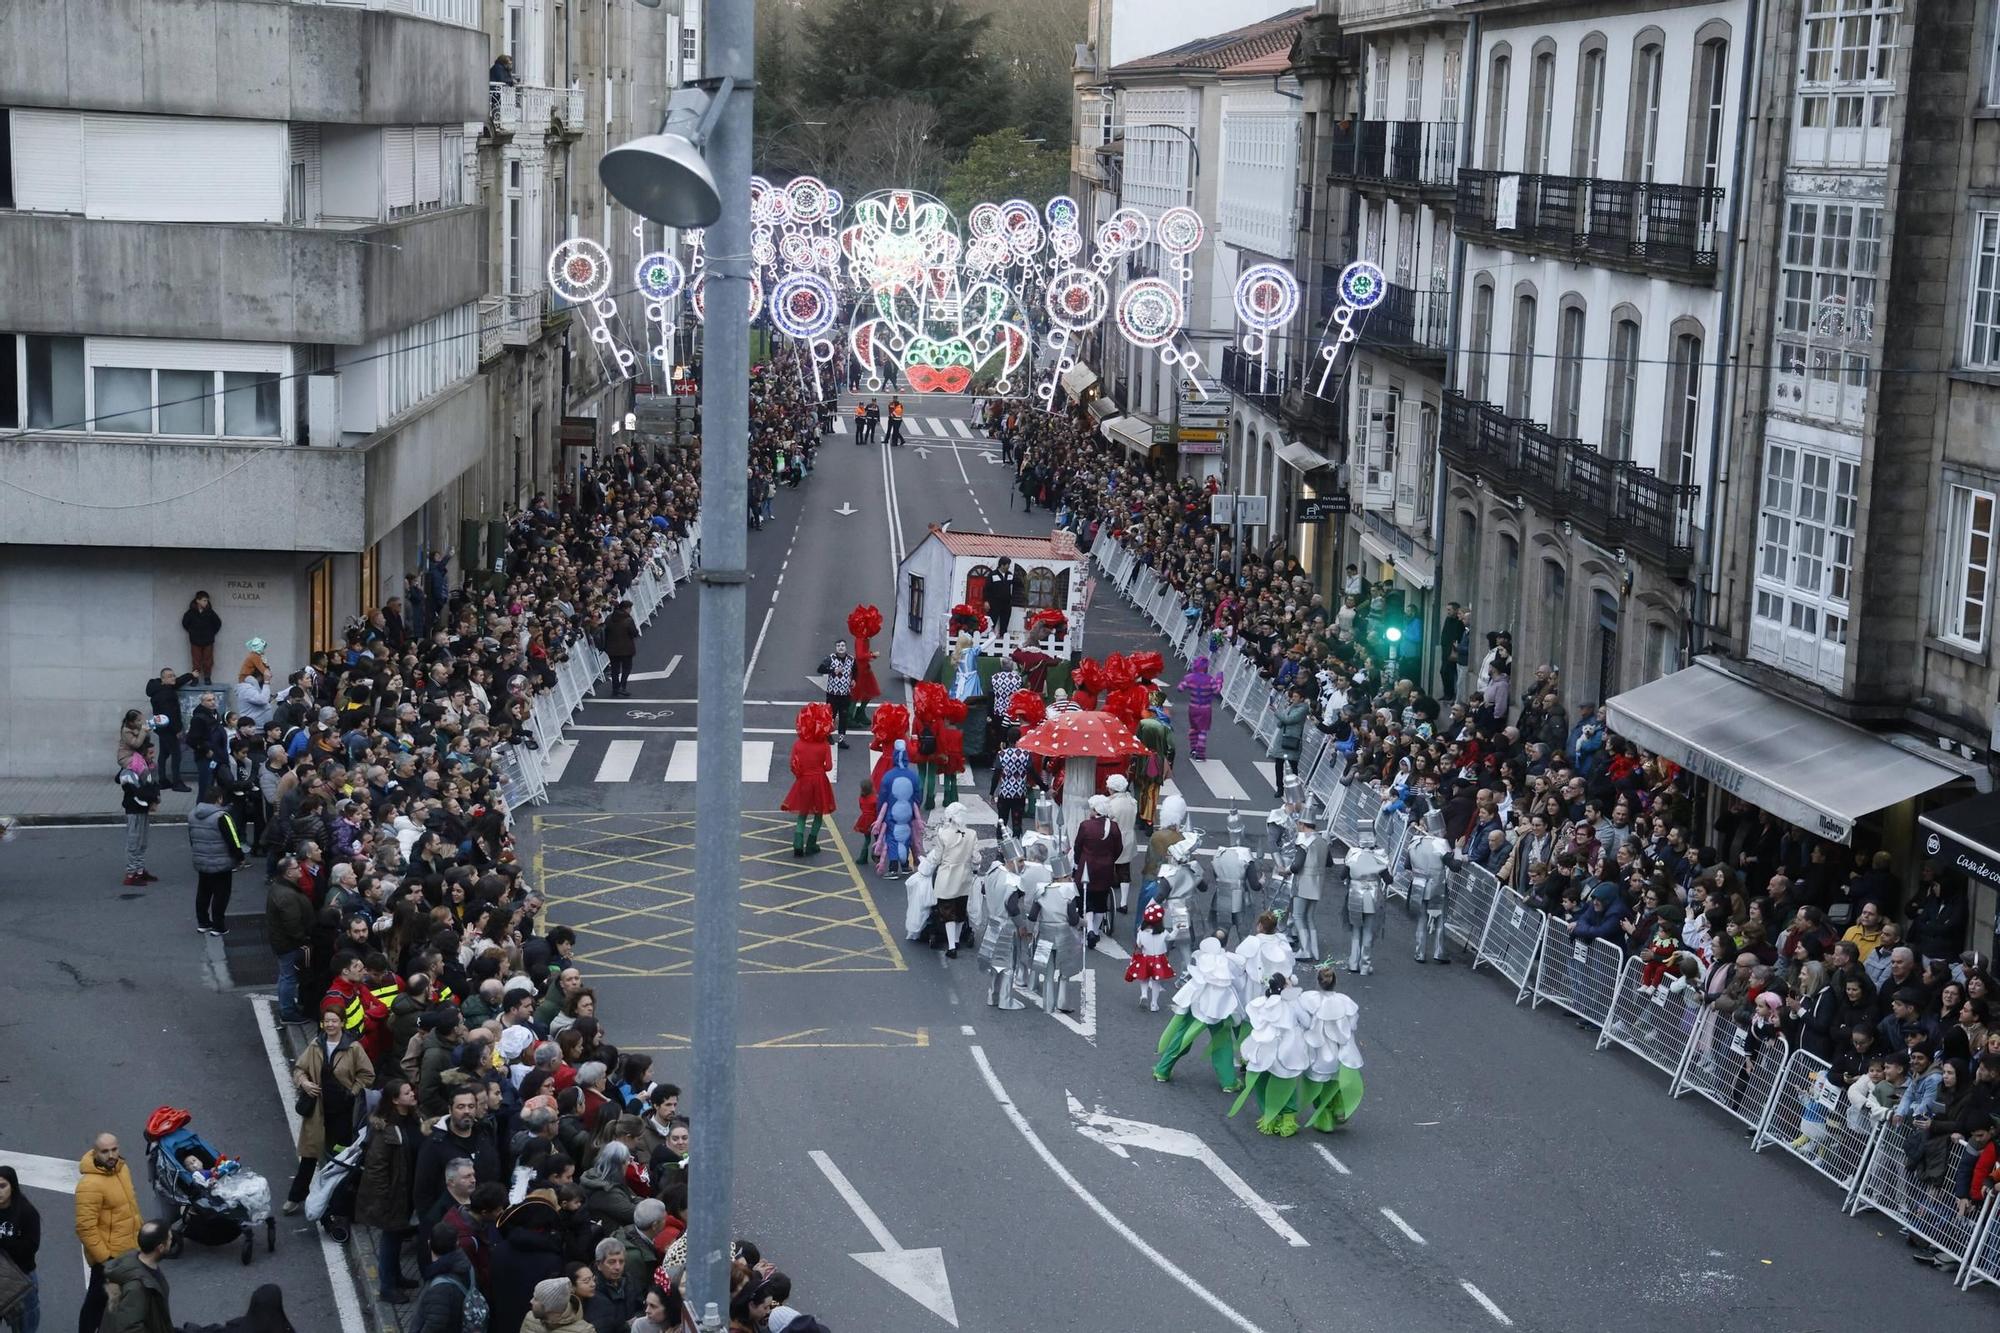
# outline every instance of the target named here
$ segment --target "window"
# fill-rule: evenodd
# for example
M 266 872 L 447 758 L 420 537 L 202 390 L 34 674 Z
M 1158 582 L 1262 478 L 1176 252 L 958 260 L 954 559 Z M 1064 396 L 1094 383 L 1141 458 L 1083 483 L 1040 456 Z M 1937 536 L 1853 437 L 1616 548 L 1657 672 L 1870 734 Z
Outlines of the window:
M 1594 596 L 1597 657 L 1594 699 L 1608 699 L 1618 692 L 1619 617 L 1621 613 L 1617 599 L 1608 591 L 1598 590 Z
M 1781 260 L 1781 290 L 1776 347 L 1778 366 L 1772 389 L 1776 408 L 1858 425 L 1864 410 L 1872 362 L 1872 331 L 1880 248 L 1881 209 L 1871 206 L 1814 200 L 1789 202 Z
M 213 372 L 194 370 L 163 370 L 157 371 L 158 415 L 159 433 L 173 435 L 215 435 L 215 377 Z
M 1569 297 L 1560 310 L 1557 347 L 1555 401 L 1552 424 L 1555 435 L 1566 438 L 1580 437 L 1580 411 L 1585 347 L 1586 313 L 1581 303 Z
M 1533 56 L 1530 79 L 1525 170 L 1531 173 L 1545 174 L 1549 172 L 1553 121 L 1553 90 L 1555 54 L 1552 46 L 1546 49 L 1538 49 Z
M 1489 281 L 1476 285 L 1473 302 L 1470 356 L 1467 367 L 1466 394 L 1474 402 L 1487 402 L 1489 396 L 1492 328 L 1495 298 L 1494 288 Z
M 1603 120 L 1606 59 L 1604 38 L 1594 35 L 1586 38 L 1580 57 L 1572 142 L 1571 175 L 1592 179 L 1599 174 L 1599 155 Z
M 1781 442 L 1767 442 L 1764 461 L 1751 639 L 1751 655 L 1808 678 L 1837 686 L 1842 680 L 1849 621 L 1858 464 L 1851 460 Z
M 1482 159 L 1487 170 L 1503 170 L 1505 137 L 1509 104 L 1510 58 L 1504 46 L 1492 56 L 1488 89 L 1486 123 L 1484 127 Z
M 1691 120 L 1685 182 L 1707 189 L 1719 189 L 1724 184 L 1722 172 L 1723 139 L 1727 100 L 1728 40 L 1717 37 L 1701 42 L 1696 52 L 1696 78 L 1690 101 Z M 1715 226 L 1718 201 L 1707 197 L 1701 203 L 1701 221 L 1704 227 Z
M 1982 212 L 1976 218 L 1971 278 L 1968 296 L 1968 326 L 1965 360 L 1968 367 L 1991 369 L 2000 368 L 2000 213 Z
M 1672 628 L 1660 621 L 1650 621 L 1647 626 L 1646 641 L 1645 675 L 1642 684 L 1679 669 L 1677 638 Z
M 1632 457 L 1639 362 L 1640 326 L 1635 319 L 1621 318 L 1614 322 L 1610 356 L 1606 364 L 1606 411 L 1601 450 L 1612 459 L 1628 460 Z
M 1896 79 L 1894 68 L 1900 0 L 1804 0 L 1791 155 L 1794 166 L 1886 165 L 1888 117 Z
M 1983 93 L 1983 104 L 1988 107 L 2000 107 L 2000 15 L 1989 6 L 1991 28 L 1988 33 L 1987 68 Z
M 322 559 L 309 570 L 309 653 L 332 652 L 336 646 L 333 629 L 332 559 Z
M 507 199 L 507 293 L 518 294 L 526 291 L 523 264 L 523 202 L 518 196 Z
M 11 209 L 15 207 L 11 160 L 11 132 L 10 113 L 7 108 L 0 107 L 0 208 Z
M 1370 84 L 1370 119 L 1380 121 L 1388 119 L 1390 57 L 1387 51 L 1378 49 L 1374 53 Z
M 1406 59 L 1404 90 L 1404 119 L 1411 122 L 1422 121 L 1422 95 L 1424 51 L 1421 45 L 1410 47 Z
M 1560 670 L 1565 664 L 1569 627 L 1569 611 L 1567 589 L 1567 570 L 1556 560 L 1544 560 L 1543 603 L 1548 618 L 1545 660 Z M 1524 670 L 1517 661 L 1516 671 Z
M 1949 488 L 1941 545 L 1939 637 L 1974 650 L 1984 650 L 1989 588 L 1994 565 L 1995 511 L 1996 497 L 1993 493 L 1955 484 Z
M 1511 535 L 1502 532 L 1499 539 L 1500 554 L 1496 603 L 1492 610 L 1494 627 L 1507 628 L 1516 624 L 1519 611 L 1520 589 L 1520 543 Z
M 86 428 L 84 339 L 29 335 L 22 340 L 24 345 L 26 427 L 33 429 L 77 430 Z
M 1067 570 L 1059 577 L 1049 567 L 1037 566 L 1025 570 L 1026 606 L 1029 612 L 1045 609 L 1066 610 L 1068 579 Z
M 698 30 L 690 25 L 684 25 L 681 30 L 681 41 L 680 45 L 681 59 L 685 65 L 694 66 L 698 64 L 699 49 L 698 42 Z
M 277 436 L 280 432 L 280 379 L 272 372 L 225 372 L 223 376 L 223 433 L 230 436 L 257 437 Z
M 17 359 L 19 339 L 16 335 L 0 333 L 0 429 L 18 429 L 20 425 L 20 367 Z
M 379 578 L 380 542 L 367 547 L 360 555 L 358 562 L 358 606 L 364 614 L 376 609 L 380 595 Z
M 1512 326 L 1506 410 L 1510 417 L 1529 418 L 1532 409 L 1533 369 L 1537 300 L 1531 293 L 1517 295 Z
M 1418 260 L 1417 212 L 1405 205 L 1399 212 L 1397 230 L 1397 252 L 1395 262 L 1395 280 L 1397 284 L 1406 288 L 1416 287 L 1416 268 Z
M 924 632 L 925 580 L 923 576 L 913 574 L 908 576 L 908 602 L 909 606 L 907 626 L 911 632 L 920 633 Z
M 1624 180 L 1653 183 L 1656 179 L 1660 108 L 1663 76 L 1663 48 L 1658 40 L 1645 40 L 1642 33 L 1642 44 L 1635 50 L 1632 80 L 1632 96 L 1629 108 Z M 1657 29 L 1648 29 L 1647 34 L 1657 35 Z
M 1665 423 L 1661 449 L 1660 476 L 1670 484 L 1693 485 L 1701 403 L 1702 339 L 1696 332 L 1680 332 L 1674 338 L 1669 368 Z
M 1479 552 L 1479 525 L 1477 517 L 1470 511 L 1462 509 L 1457 512 L 1456 536 L 1457 541 L 1453 551 L 1455 570 L 1454 586 L 1461 601 L 1468 605 L 1477 605 L 1481 564 Z
M 109 367 L 95 367 L 92 375 L 95 407 L 91 430 L 103 432 L 130 433 L 150 433 L 153 428 L 152 401 L 152 372 L 144 369 Z
M 1442 73 L 1440 116 L 1443 121 L 1454 124 L 1460 119 L 1463 52 L 1462 42 L 1451 42 L 1446 45 Z

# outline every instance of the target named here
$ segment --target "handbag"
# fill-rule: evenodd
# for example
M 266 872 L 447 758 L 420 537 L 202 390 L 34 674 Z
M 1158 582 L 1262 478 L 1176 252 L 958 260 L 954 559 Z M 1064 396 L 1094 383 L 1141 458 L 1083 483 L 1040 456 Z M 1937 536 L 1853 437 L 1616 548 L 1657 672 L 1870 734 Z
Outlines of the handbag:
M 311 1094 L 300 1091 L 295 1098 L 294 1109 L 301 1119 L 309 1119 L 317 1110 L 319 1098 L 316 1094 Z
M 17 1309 L 33 1289 L 33 1281 L 6 1255 L 0 1252 L 0 1317 L 7 1316 Z

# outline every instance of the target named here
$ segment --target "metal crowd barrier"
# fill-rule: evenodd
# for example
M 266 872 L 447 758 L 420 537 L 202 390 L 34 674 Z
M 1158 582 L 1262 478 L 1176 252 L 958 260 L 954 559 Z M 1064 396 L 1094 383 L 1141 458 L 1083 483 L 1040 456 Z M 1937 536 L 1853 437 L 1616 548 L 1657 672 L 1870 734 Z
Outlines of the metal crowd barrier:
M 2000 1284 L 2000 1216 L 1993 1212 L 1992 1202 L 1994 1191 L 1989 1183 L 1987 1195 L 1988 1210 L 1981 1230 L 1970 1248 L 1959 1276 L 1959 1286 L 1966 1291 L 1981 1283 Z
M 1530 992 L 1545 932 L 1546 914 L 1533 906 L 1519 893 L 1509 889 L 1499 893 L 1476 948 L 1474 969 L 1484 962 L 1514 986 L 1516 1004 Z
M 1347 757 L 1329 743 L 1326 755 L 1316 767 L 1305 784 L 1307 799 L 1317 803 L 1322 817 L 1328 820 L 1342 798 L 1343 786 L 1348 764 Z
M 1245 706 L 1253 685 L 1258 680 L 1258 674 L 1248 660 L 1240 659 L 1233 665 L 1234 674 L 1226 682 L 1222 701 L 1228 712 L 1239 720 L 1243 720 Z
M 1901 1152 L 1903 1131 L 1847 1105 L 1844 1089 L 1830 1077 L 1828 1063 L 1804 1050 L 1793 1052 L 1778 1077 L 1776 1095 L 1753 1140 L 1754 1152 L 1776 1145 L 1842 1189 L 1842 1211 L 1851 1211 L 1859 1182 L 1875 1153 L 1882 1151 Z
M 1986 1249 L 1984 1233 L 1990 1230 L 1995 1200 L 2000 1190 L 1988 1189 L 1980 1206 L 1960 1214 L 1958 1204 L 1967 1199 L 1970 1174 L 1979 1151 L 1963 1139 L 1950 1142 L 1941 1184 L 1927 1184 L 1906 1163 L 1905 1155 L 1890 1143 L 1874 1153 L 1863 1173 L 1852 1203 L 1855 1215 L 1868 1208 L 1880 1211 L 1954 1262 L 1957 1286 L 1968 1287 L 1975 1281 L 1993 1281 L 1992 1276 L 1968 1274 L 1967 1256 Z
M 1609 1022 L 1605 1024 L 1598 1038 L 1597 1049 L 1613 1043 L 1626 1048 L 1671 1077 L 1677 1073 L 1701 1011 L 1699 987 L 1693 985 L 1671 986 L 1669 977 L 1662 977 L 1660 984 L 1649 987 L 1642 985 L 1645 961 L 1636 956 L 1626 961 Z
M 1564 1009 L 1592 1027 L 1602 1029 L 1614 1009 L 1622 977 L 1623 951 L 1606 939 L 1575 939 L 1564 921 L 1550 916 L 1545 923 L 1541 955 L 1535 978 L 1533 1008 L 1547 1002 Z
M 1669 1094 L 1676 1098 L 1691 1092 L 1703 1097 L 1754 1130 L 1762 1124 L 1776 1091 L 1778 1079 L 1790 1052 L 1783 1037 L 1758 1042 L 1753 1052 L 1749 1031 L 1711 1008 L 1704 1008 L 1698 1016 Z
M 1470 953 L 1476 953 L 1482 936 L 1499 900 L 1500 886 L 1498 879 L 1487 869 L 1469 864 L 1460 864 L 1450 869 L 1443 922 L 1446 938 Z

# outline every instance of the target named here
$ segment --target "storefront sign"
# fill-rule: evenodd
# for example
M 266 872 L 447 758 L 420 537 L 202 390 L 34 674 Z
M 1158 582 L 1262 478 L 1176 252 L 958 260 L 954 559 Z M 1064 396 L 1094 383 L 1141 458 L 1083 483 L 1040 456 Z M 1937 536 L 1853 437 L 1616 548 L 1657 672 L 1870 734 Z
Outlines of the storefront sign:
M 1300 501 L 1298 521 L 1302 523 L 1321 523 L 1331 517 L 1351 513 L 1351 499 L 1348 493 L 1342 492 L 1334 495 L 1305 498 Z
M 594 417 L 566 416 L 561 419 L 558 437 L 560 445 L 564 447 L 593 447 L 597 438 L 597 422 Z
M 1213 441 L 1189 440 L 1184 437 L 1179 445 L 1179 453 L 1184 456 L 1207 456 L 1220 455 L 1223 451 L 1224 446 L 1219 440 Z

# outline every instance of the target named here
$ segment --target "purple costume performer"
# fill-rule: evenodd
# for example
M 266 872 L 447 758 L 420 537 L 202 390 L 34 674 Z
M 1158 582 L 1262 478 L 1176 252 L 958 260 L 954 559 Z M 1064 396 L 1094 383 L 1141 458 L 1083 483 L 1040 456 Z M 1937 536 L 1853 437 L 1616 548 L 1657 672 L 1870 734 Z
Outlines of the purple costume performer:
M 1205 655 L 1192 659 L 1189 670 L 1178 684 L 1178 689 L 1188 696 L 1189 753 L 1193 759 L 1206 759 L 1206 743 L 1212 720 L 1213 705 L 1221 693 L 1223 681 L 1209 672 L 1209 660 Z

